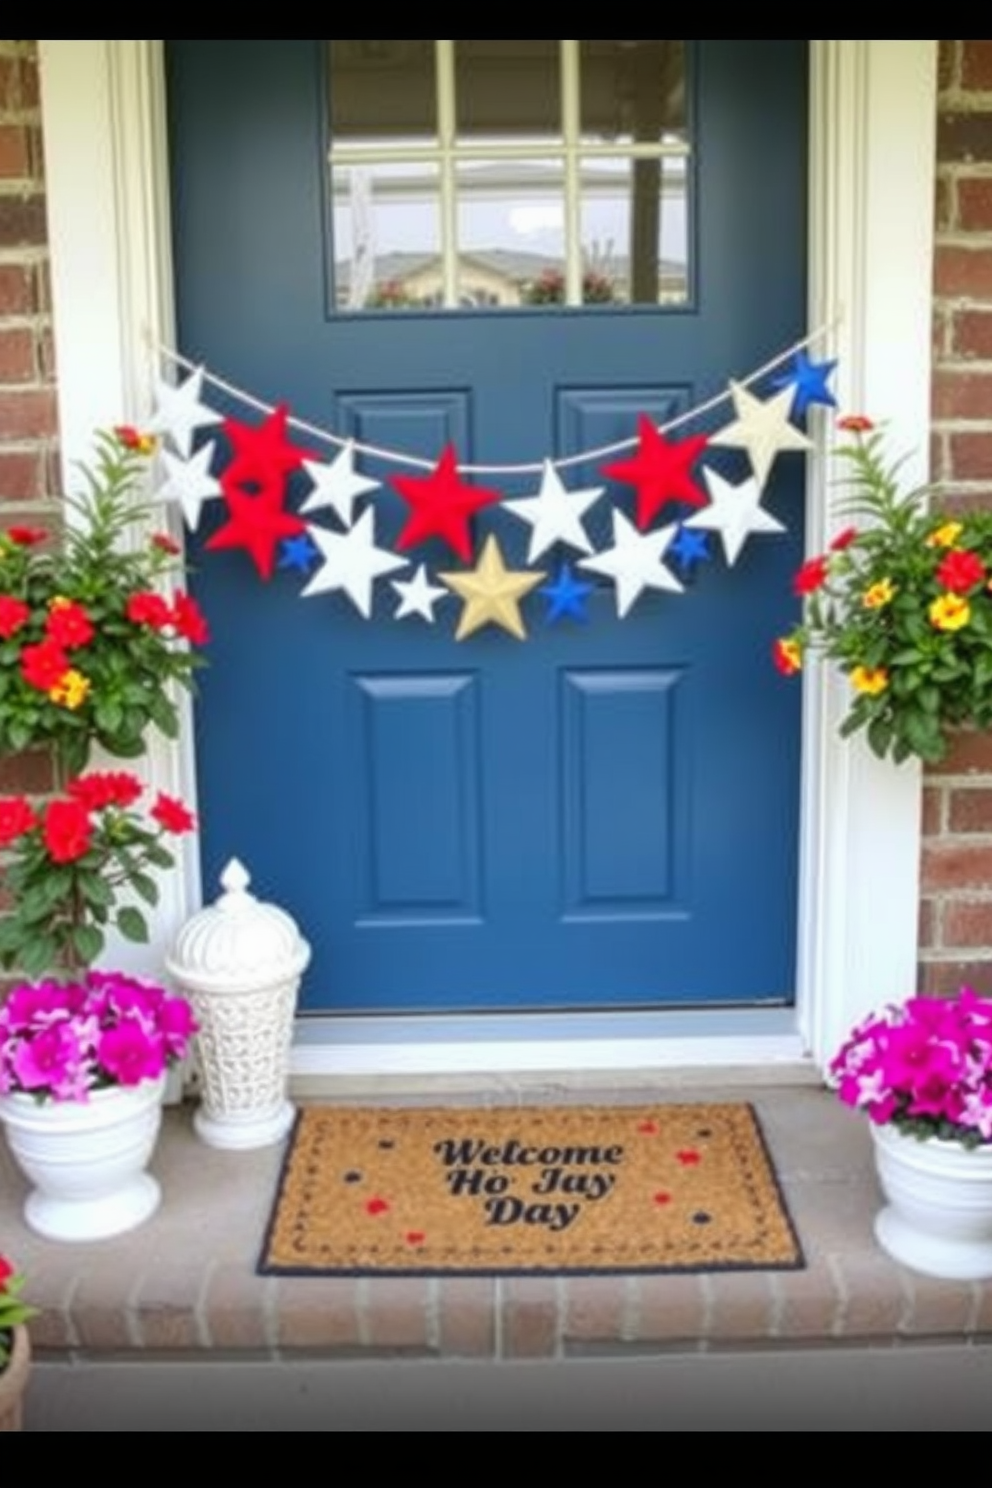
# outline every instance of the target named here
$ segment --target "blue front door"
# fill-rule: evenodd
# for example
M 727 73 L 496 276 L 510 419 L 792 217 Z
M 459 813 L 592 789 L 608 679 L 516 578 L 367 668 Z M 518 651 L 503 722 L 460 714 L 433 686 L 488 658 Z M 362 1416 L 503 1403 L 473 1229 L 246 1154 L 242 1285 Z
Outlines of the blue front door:
M 466 557 L 435 533 L 405 546 L 413 509 L 395 480 L 430 473 L 361 454 L 355 468 L 379 488 L 358 498 L 350 519 L 373 524 L 375 546 L 410 565 L 374 580 L 366 616 L 347 587 L 314 585 L 290 564 L 264 585 L 243 551 L 207 549 L 225 516 L 214 502 L 191 544 L 196 589 L 214 633 L 196 721 L 205 890 L 234 855 L 250 865 L 257 893 L 290 909 L 315 949 L 302 1000 L 305 1012 L 546 1011 L 785 1005 L 794 997 L 800 696 L 773 672 L 770 643 L 790 623 L 790 579 L 803 554 L 803 466 L 798 454 L 778 459 L 764 503 L 787 531 L 755 537 L 733 567 L 714 536 L 708 563 L 671 568 L 686 592 L 647 587 L 624 607 L 615 584 L 561 542 L 531 562 L 537 529 L 495 501 L 465 520 Z M 357 248 L 345 281 L 327 163 L 337 115 L 329 97 L 335 47 L 433 47 L 435 43 L 192 40 L 167 42 L 179 338 L 183 355 L 272 407 L 285 403 L 311 427 L 434 464 L 452 450 L 460 467 L 526 465 L 533 471 L 468 478 L 510 502 L 536 496 L 543 463 L 637 438 L 643 419 L 660 425 L 711 400 L 803 336 L 805 309 L 806 41 L 685 42 L 686 215 L 681 287 L 671 296 L 626 294 L 634 303 L 491 305 L 434 309 L 426 279 L 354 307 Z M 508 571 L 547 574 L 516 601 L 526 640 L 491 622 L 458 639 L 469 606 L 459 592 L 437 603 L 434 624 L 403 609 L 395 583 L 476 572 L 491 536 Z M 606 490 L 582 518 L 594 557 L 638 525 L 638 489 L 592 460 L 560 470 L 566 490 Z M 564 570 L 591 590 L 557 616 L 547 593 Z M 314 433 L 294 434 L 309 460 L 331 461 L 337 451 Z M 596 48 L 668 43 L 475 43 L 479 47 Z M 342 514 L 322 510 L 306 520 L 339 538 L 349 530 Z M 249 423 L 264 416 L 218 389 L 216 406 Z M 673 501 L 643 526 L 660 530 L 694 509 Z M 679 436 L 711 432 L 733 420 L 730 404 Z M 310 488 L 297 476 L 287 506 L 300 513 Z M 726 451 L 726 478 L 740 480 L 742 452 Z M 352 191 L 353 230 L 368 210 Z

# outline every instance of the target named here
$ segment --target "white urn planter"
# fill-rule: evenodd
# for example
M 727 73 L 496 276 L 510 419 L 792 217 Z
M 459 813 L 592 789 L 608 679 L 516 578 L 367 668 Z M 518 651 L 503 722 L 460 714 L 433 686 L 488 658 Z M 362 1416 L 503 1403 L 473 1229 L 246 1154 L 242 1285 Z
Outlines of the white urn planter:
M 887 1206 L 876 1217 L 875 1232 L 879 1244 L 893 1259 L 922 1274 L 946 1280 L 978 1280 L 992 1277 L 992 1144 L 968 1150 L 960 1144 L 931 1138 L 921 1141 L 890 1126 L 871 1125 L 877 1171 Z
M 200 1030 L 195 1045 L 202 1090 L 202 1102 L 193 1119 L 196 1132 L 207 1145 L 224 1150 L 245 1151 L 276 1145 L 290 1132 L 296 1112 L 288 1097 L 289 1064 L 300 981 L 312 954 L 287 912 L 258 900 L 249 892 L 251 878 L 236 860 L 229 865 L 221 879 L 223 897 L 193 918 L 180 933 L 167 965 L 171 977 L 191 1001 Z
M 50 1240 L 80 1244 L 110 1238 L 132 1231 L 152 1216 L 161 1203 L 161 1189 L 147 1170 L 160 1131 L 166 1077 L 132 1087 L 117 1086 L 93 1092 L 86 1102 L 42 1103 L 22 1093 L 0 1097 L 0 1121 L 4 1125 L 11 1153 L 32 1187 L 24 1207 L 24 1218 L 32 1230 Z

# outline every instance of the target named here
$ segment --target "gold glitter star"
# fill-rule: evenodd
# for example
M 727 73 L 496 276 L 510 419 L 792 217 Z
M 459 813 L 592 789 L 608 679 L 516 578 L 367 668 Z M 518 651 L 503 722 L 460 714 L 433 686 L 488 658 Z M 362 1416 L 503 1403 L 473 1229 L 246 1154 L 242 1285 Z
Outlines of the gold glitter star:
M 520 640 L 527 640 L 527 634 L 520 611 L 520 601 L 548 578 L 546 573 L 508 572 L 497 538 L 489 537 L 476 571 L 438 574 L 439 579 L 466 603 L 456 637 L 457 641 L 463 641 L 490 624 L 498 626 Z

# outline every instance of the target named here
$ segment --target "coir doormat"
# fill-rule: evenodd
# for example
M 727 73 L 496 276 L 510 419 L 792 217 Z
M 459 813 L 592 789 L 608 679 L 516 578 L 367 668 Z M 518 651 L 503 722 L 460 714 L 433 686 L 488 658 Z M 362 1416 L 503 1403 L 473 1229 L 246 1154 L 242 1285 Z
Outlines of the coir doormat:
M 805 1263 L 754 1110 L 747 1104 L 622 1108 L 457 1109 L 307 1108 L 300 1114 L 287 1156 L 259 1269 L 262 1274 L 296 1276 L 401 1276 L 638 1273 L 801 1269 Z

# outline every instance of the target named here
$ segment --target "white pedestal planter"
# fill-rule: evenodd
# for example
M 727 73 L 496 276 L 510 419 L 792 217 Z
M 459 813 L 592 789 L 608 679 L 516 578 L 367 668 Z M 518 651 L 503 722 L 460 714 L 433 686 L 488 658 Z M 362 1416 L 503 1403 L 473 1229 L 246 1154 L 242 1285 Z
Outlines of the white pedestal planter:
M 167 965 L 171 977 L 191 1001 L 201 1030 L 195 1044 L 203 1089 L 201 1106 L 193 1119 L 197 1134 L 210 1146 L 226 1150 L 252 1150 L 277 1144 L 288 1134 L 296 1115 L 287 1095 L 290 1053 L 300 980 L 310 960 L 310 950 L 290 916 L 274 906 L 261 903 L 249 893 L 250 877 L 236 861 L 229 866 L 221 880 L 224 895 L 216 904 L 194 917 L 182 930 Z
M 166 1081 L 164 1077 L 132 1088 L 117 1087 L 92 1093 L 88 1102 L 37 1104 L 31 1097 L 19 1094 L 0 1097 L 0 1115 L 12 1154 L 33 1188 L 25 1204 L 25 1219 L 31 1229 L 50 1240 L 84 1243 L 118 1236 L 138 1227 L 157 1210 L 162 1196 L 158 1183 L 145 1169 L 152 1156 L 162 1120 L 162 1104 Z
M 947 1280 L 977 1280 L 992 1277 L 992 1145 L 969 1150 L 956 1143 L 932 1139 L 921 1142 L 890 1127 L 872 1126 L 878 1175 L 887 1204 L 877 1217 L 875 1229 L 879 1244 L 892 1258 L 923 1274 Z

